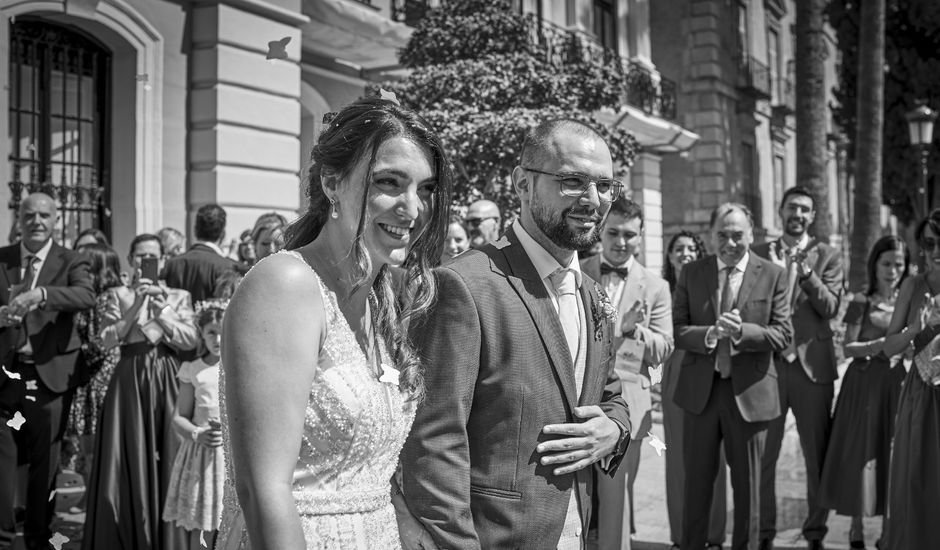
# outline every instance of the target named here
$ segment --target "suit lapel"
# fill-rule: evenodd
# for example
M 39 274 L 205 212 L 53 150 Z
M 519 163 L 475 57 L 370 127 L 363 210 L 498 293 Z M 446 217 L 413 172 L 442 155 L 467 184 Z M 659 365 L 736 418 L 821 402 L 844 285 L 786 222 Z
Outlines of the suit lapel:
M 36 286 L 50 283 L 53 276 L 57 273 L 63 262 L 61 257 L 63 249 L 56 244 L 53 243 L 39 272 L 36 279 Z
M 580 293 L 584 311 L 585 357 L 585 370 L 579 404 L 590 403 L 596 403 L 598 399 L 593 394 L 595 388 L 601 388 L 605 384 L 598 384 L 596 379 L 599 375 L 599 366 L 600 360 L 597 356 L 597 341 L 594 336 L 597 329 L 594 318 L 594 310 L 598 308 L 599 298 L 595 283 L 583 277 Z
M 644 295 L 646 280 L 638 262 L 634 261 L 632 268 L 629 271 L 625 280 L 619 303 L 617 307 L 619 316 L 629 309 L 639 299 Z
M 706 272 L 704 279 L 706 284 L 706 288 L 712 307 L 715 319 L 717 320 L 720 314 L 719 299 L 718 293 L 719 285 L 718 277 L 722 275 L 718 273 L 717 256 L 711 256 L 706 266 Z
M 521 298 L 531 316 L 561 385 L 570 409 L 577 405 L 577 393 L 571 356 L 567 348 L 565 335 L 549 293 L 515 234 L 514 229 L 510 229 L 506 234 L 509 244 L 500 250 L 503 254 L 510 269 L 506 275 L 510 284 Z M 591 304 L 585 303 L 585 309 L 589 308 Z
M 1 286 L 4 297 L 4 303 L 9 303 L 10 291 L 13 285 L 20 283 L 20 271 L 21 265 L 20 250 L 19 246 L 9 247 L 7 256 L 2 260 L 5 266 L 2 272 L 5 279 Z
M 741 285 L 735 303 L 735 307 L 739 309 L 747 300 L 760 274 L 763 265 L 758 261 L 756 253 L 751 253 L 744 273 Z

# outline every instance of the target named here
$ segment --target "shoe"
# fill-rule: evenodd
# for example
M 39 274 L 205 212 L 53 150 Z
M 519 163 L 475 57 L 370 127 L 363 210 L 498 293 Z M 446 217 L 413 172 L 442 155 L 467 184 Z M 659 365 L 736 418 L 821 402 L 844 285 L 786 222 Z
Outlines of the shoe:
M 774 550 L 773 539 L 762 539 L 759 543 L 758 550 Z
M 811 540 L 813 541 L 808 541 L 807 548 L 809 550 L 825 550 L 822 540 Z
M 864 550 L 866 547 L 864 541 L 856 540 L 852 541 L 850 541 L 850 548 L 853 549 L 860 549 Z

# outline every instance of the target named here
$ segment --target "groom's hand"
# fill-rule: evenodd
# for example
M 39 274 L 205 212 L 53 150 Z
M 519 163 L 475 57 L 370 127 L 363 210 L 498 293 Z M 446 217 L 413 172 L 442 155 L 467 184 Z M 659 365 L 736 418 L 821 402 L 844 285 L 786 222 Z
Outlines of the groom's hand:
M 555 464 L 562 465 L 554 470 L 554 475 L 562 475 L 578 471 L 609 455 L 614 449 L 620 435 L 620 429 L 615 422 L 608 418 L 599 406 L 586 406 L 574 408 L 574 415 L 586 421 L 578 423 L 558 424 L 545 425 L 542 432 L 549 435 L 558 435 L 563 437 L 539 444 L 536 450 L 543 455 L 541 459 L 543 465 Z

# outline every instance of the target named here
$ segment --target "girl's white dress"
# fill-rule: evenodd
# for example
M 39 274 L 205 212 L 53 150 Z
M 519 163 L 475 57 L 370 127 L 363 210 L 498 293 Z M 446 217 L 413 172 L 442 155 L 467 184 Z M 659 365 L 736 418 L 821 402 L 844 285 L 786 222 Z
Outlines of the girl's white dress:
M 396 469 L 400 453 L 414 418 L 414 409 L 398 389 L 397 382 L 380 382 L 338 306 L 336 296 L 325 287 L 317 274 L 317 280 L 326 310 L 327 337 L 317 360 L 317 373 L 309 391 L 300 453 L 293 474 L 293 493 L 308 550 L 387 550 L 400 548 L 397 522 L 390 495 L 390 481 Z M 222 375 L 221 407 L 227 466 L 223 519 L 216 545 L 217 550 L 249 549 L 250 545 L 234 487 L 234 477 L 229 458 L 231 454 L 225 408 L 224 369 Z M 298 252 L 292 251 L 280 254 L 289 254 L 309 266 Z
M 164 521 L 173 522 L 188 530 L 201 530 L 210 531 L 218 529 L 221 518 L 225 472 L 222 447 L 208 447 L 189 439 L 183 439 L 173 464 L 163 516 Z M 194 386 L 194 409 L 192 423 L 199 427 L 207 427 L 210 419 L 219 420 L 219 363 L 208 365 L 201 358 L 181 365 L 178 375 L 180 381 Z

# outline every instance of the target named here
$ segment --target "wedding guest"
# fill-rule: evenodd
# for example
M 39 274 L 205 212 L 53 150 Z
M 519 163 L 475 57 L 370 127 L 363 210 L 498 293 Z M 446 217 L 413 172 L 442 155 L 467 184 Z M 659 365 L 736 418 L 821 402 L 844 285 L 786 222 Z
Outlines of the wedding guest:
M 171 469 L 179 441 L 171 427 L 178 390 L 179 351 L 195 349 L 200 335 L 193 323 L 193 310 L 188 292 L 142 276 L 142 264 L 156 260 L 158 274 L 164 259 L 162 244 L 157 235 L 141 234 L 132 239 L 128 261 L 134 270 L 131 288 L 118 287 L 107 304 L 100 336 L 105 348 L 120 346 L 121 358 L 115 370 L 102 408 L 90 484 L 87 490 L 88 502 L 82 544 L 83 550 L 153 550 L 185 548 L 187 537 L 181 529 L 161 519 Z
M 256 257 L 256 261 L 264 258 L 276 252 L 284 247 L 284 230 L 288 224 L 287 219 L 282 215 L 275 212 L 270 212 L 261 215 L 256 221 L 251 233 L 252 242 Z
M 594 475 L 615 475 L 630 437 L 630 417 L 611 359 L 614 309 L 597 283 L 581 271 L 576 252 L 594 243 L 612 202 L 621 194 L 622 183 L 614 177 L 612 156 L 606 143 L 593 127 L 572 119 L 543 121 L 526 136 L 520 163 L 512 172 L 512 182 L 521 204 L 520 217 L 499 241 L 466 253 L 434 271 L 440 292 L 427 318 L 411 327 L 411 335 L 426 364 L 427 398 L 420 407 L 402 454 L 403 490 L 409 510 L 425 525 L 433 540 L 407 540 L 406 548 L 469 548 L 582 549 L 591 519 Z M 599 462 L 602 474 L 591 466 Z
M 470 247 L 477 249 L 496 241 L 500 237 L 501 215 L 498 205 L 490 200 L 481 199 L 471 204 L 468 209 L 465 219 L 466 226 L 469 230 Z
M 447 230 L 447 234 L 445 238 L 444 250 L 441 259 L 441 263 L 457 256 L 465 251 L 469 248 L 469 240 L 467 231 L 460 219 L 458 217 L 452 216 Z
M 775 492 L 776 466 L 783 440 L 787 411 L 792 409 L 806 468 L 807 514 L 801 529 L 810 550 L 822 550 L 828 512 L 818 504 L 818 486 L 831 428 L 830 414 L 834 392 L 834 382 L 838 375 L 830 322 L 838 313 L 844 284 L 841 251 L 810 237 L 809 228 L 815 219 L 815 198 L 806 188 L 797 186 L 784 191 L 778 211 L 785 231 L 780 239 L 753 247 L 756 254 L 787 270 L 793 331 L 793 339 L 789 346 L 775 354 L 782 414 L 770 423 L 761 475 L 760 550 L 771 550 L 776 533 L 776 499 Z
M 198 209 L 195 218 L 194 231 L 197 241 L 184 253 L 166 261 L 164 276 L 168 287 L 186 290 L 194 301 L 202 301 L 215 295 L 215 282 L 223 272 L 235 269 L 237 263 L 228 257 L 221 247 L 224 242 L 227 216 L 225 210 L 217 204 L 205 204 Z
M 0 361 L 4 368 L 0 375 L 0 546 L 12 545 L 17 532 L 14 508 L 14 496 L 18 483 L 18 464 L 28 464 L 24 536 L 27 549 L 47 548 L 55 501 L 49 497 L 54 488 L 60 453 L 60 442 L 67 420 L 73 391 L 84 378 L 84 364 L 80 359 L 81 342 L 75 320 L 76 313 L 94 306 L 95 297 L 86 256 L 57 245 L 53 238 L 59 214 L 54 198 L 42 193 L 32 193 L 20 203 L 17 223 L 23 232 L 20 243 L 0 248 Z
M 664 365 L 662 377 L 662 404 L 664 439 L 668 452 L 664 454 L 666 485 L 666 502 L 673 550 L 679 550 L 682 530 L 682 513 L 684 497 L 685 471 L 683 463 L 684 450 L 683 441 L 683 421 L 684 411 L 673 400 L 681 366 L 686 350 L 675 349 Z M 663 276 L 669 285 L 670 291 L 674 294 L 683 266 L 708 255 L 705 245 L 699 235 L 690 231 L 682 230 L 671 238 L 666 248 Z M 719 450 L 718 473 L 715 480 L 707 533 L 707 549 L 720 550 L 726 536 L 727 506 L 726 488 L 727 482 L 727 470 L 724 449 Z
M 223 273 L 216 282 L 216 293 L 213 299 L 222 299 L 227 300 L 231 299 L 238 287 L 241 283 L 244 277 L 240 272 L 234 270 Z
M 940 506 L 940 387 L 940 365 L 936 359 L 940 352 L 940 312 L 937 305 L 937 297 L 940 292 L 940 209 L 935 209 L 916 227 L 915 236 L 927 270 L 905 280 L 900 289 L 883 348 L 884 355 L 891 356 L 913 344 L 914 364 L 905 377 L 899 398 L 889 469 L 886 530 L 882 535 L 883 548 L 890 550 L 940 548 L 940 530 L 937 526 L 936 513 Z
M 97 429 L 97 423 L 111 378 L 120 356 L 118 347 L 105 348 L 100 336 L 107 304 L 113 301 L 117 288 L 122 286 L 120 276 L 121 270 L 120 257 L 110 246 L 103 244 L 83 245 L 81 252 L 88 258 L 96 299 L 94 307 L 76 314 L 76 322 L 82 341 L 82 356 L 89 381 L 77 388 L 73 398 L 63 443 L 61 464 L 63 468 L 70 469 L 82 475 L 88 485 Z
M 184 235 L 177 229 L 170 227 L 164 227 L 157 231 L 156 235 L 158 236 L 165 250 L 165 257 L 168 259 L 174 258 L 182 254 L 185 250 L 186 239 Z
M 236 252 L 236 257 L 237 263 L 235 270 L 238 274 L 243 275 L 247 273 L 253 265 L 257 262 L 257 258 L 253 242 L 251 236 L 251 229 L 246 229 L 241 234 L 238 241 Z
M 194 550 L 200 548 L 200 537 L 211 547 L 221 519 L 224 475 L 224 462 L 218 398 L 222 320 L 227 300 L 211 300 L 196 304 L 196 324 L 202 339 L 202 356 L 193 361 L 184 363 L 179 369 L 180 390 L 176 405 L 173 427 L 182 440 L 172 468 L 163 516 L 164 521 L 170 522 L 187 531 L 190 537 L 189 548 Z
M 898 396 L 905 373 L 903 363 L 883 353 L 886 332 L 893 312 L 900 285 L 908 274 L 910 254 L 903 240 L 895 236 L 884 236 L 875 243 L 868 259 L 868 283 L 866 291 L 857 295 L 849 305 L 844 318 L 846 326 L 843 348 L 844 355 L 852 359 L 843 378 L 833 418 L 833 427 L 822 473 L 819 496 L 819 506 L 852 517 L 849 534 L 850 548 L 865 548 L 862 516 L 884 515 L 885 510 L 890 448 Z
M 73 250 L 80 251 L 85 247 L 96 244 L 101 244 L 106 246 L 110 246 L 109 241 L 104 233 L 100 229 L 94 228 L 89 228 L 80 232 L 74 242 Z
M 600 255 L 581 260 L 582 271 L 601 284 L 617 311 L 613 338 L 614 370 L 620 380 L 622 395 L 627 404 L 633 429 L 622 465 L 612 477 L 601 475 L 595 476 L 595 488 L 598 502 L 597 517 L 598 550 L 630 550 L 630 538 L 636 531 L 634 517 L 634 486 L 638 472 L 643 441 L 652 429 L 651 371 L 656 372 L 673 351 L 672 305 L 668 284 L 656 274 L 646 269 L 636 258 L 644 233 L 643 211 L 639 204 L 624 196 L 613 202 L 600 235 L 602 250 Z
M 401 544 L 393 501 L 402 497 L 390 484 L 418 402 L 425 393 L 419 357 L 402 328 L 436 301 L 437 289 L 429 267 L 440 258 L 449 213 L 451 177 L 444 147 L 424 119 L 390 99 L 368 97 L 345 107 L 327 123 L 314 148 L 307 178 L 308 211 L 288 229 L 288 252 L 270 255 L 255 266 L 240 285 L 227 310 L 223 327 L 220 407 L 227 465 L 224 508 L 216 548 L 300 549 L 319 548 L 340 550 L 397 548 Z M 413 533 L 418 520 L 405 516 Z

